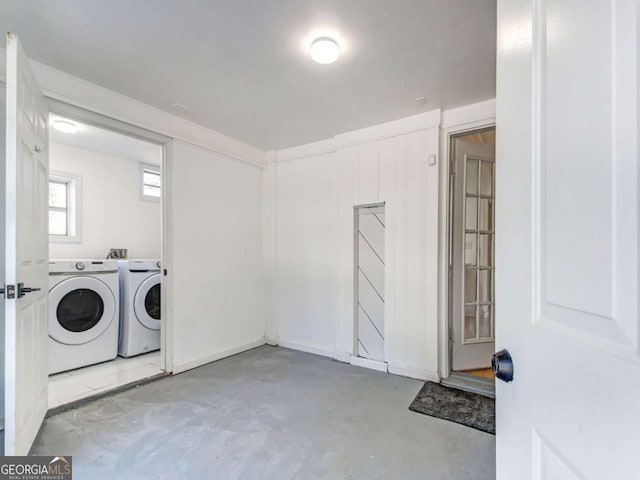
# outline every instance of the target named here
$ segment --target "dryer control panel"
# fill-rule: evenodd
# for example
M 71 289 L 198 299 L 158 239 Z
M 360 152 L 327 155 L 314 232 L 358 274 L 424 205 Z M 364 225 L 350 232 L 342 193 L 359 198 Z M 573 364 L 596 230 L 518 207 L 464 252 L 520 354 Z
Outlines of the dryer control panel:
M 85 273 L 108 272 L 113 272 L 118 270 L 117 260 L 102 260 L 83 259 L 79 260 L 53 260 L 49 262 L 49 274 Z

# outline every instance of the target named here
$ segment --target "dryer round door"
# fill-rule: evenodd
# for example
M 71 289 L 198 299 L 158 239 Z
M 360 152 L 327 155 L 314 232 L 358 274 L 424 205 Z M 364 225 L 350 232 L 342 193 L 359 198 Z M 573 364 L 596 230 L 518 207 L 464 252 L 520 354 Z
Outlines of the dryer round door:
M 116 317 L 117 311 L 116 299 L 110 288 L 103 282 L 95 277 L 72 277 L 62 281 L 52 288 L 49 293 L 50 310 L 49 317 L 49 335 L 55 340 L 63 344 L 74 345 L 84 344 L 96 339 L 103 334 Z
M 152 330 L 160 330 L 161 318 L 161 278 L 160 274 L 153 274 L 145 279 L 140 285 L 135 293 L 134 302 L 134 310 L 137 320 L 144 326 Z

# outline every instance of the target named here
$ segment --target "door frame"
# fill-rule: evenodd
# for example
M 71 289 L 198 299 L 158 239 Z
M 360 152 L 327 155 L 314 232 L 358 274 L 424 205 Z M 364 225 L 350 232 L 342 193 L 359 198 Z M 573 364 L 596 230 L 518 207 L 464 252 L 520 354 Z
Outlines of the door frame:
M 162 313 L 161 320 L 160 367 L 167 373 L 172 373 L 173 367 L 173 316 L 171 283 L 168 276 L 164 272 L 172 269 L 171 249 L 171 236 L 167 227 L 170 222 L 171 202 L 170 197 L 173 159 L 172 154 L 173 139 L 165 135 L 94 112 L 50 97 L 45 94 L 50 113 L 62 116 L 96 127 L 135 138 L 158 145 L 162 148 L 161 172 L 162 176 L 160 201 L 161 207 L 161 262 L 162 267 L 161 276 L 161 309 Z
M 449 284 L 450 233 L 451 225 L 450 210 L 452 193 L 450 183 L 451 161 L 451 143 L 454 137 L 496 126 L 495 100 L 488 101 L 449 111 L 443 113 L 440 142 L 440 151 L 441 165 L 439 182 L 440 186 L 439 233 L 438 272 L 440 291 L 438 301 L 439 305 L 438 324 L 439 335 L 438 341 L 439 379 L 445 379 L 450 376 L 451 354 L 450 342 L 451 338 L 451 310 L 449 302 L 450 289 Z

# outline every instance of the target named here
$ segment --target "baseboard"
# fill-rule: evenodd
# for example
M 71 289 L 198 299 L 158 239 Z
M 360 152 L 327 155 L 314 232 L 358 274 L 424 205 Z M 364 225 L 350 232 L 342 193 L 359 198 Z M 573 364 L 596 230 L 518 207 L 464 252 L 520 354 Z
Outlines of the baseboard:
M 271 338 L 265 337 L 265 342 L 267 345 L 274 346 L 278 346 L 279 344 L 279 340 L 276 336 L 276 338 Z
M 393 374 L 415 379 L 426 381 L 440 382 L 440 377 L 437 371 L 432 371 L 415 367 L 410 367 L 389 363 L 388 366 L 388 372 Z
M 227 357 L 238 354 L 251 349 L 261 346 L 265 344 L 265 338 L 260 338 L 260 339 L 229 349 L 224 350 L 208 356 L 174 365 L 173 374 L 181 373 Z
M 356 366 L 367 368 L 378 371 L 383 372 L 388 372 L 388 367 L 387 363 L 373 360 L 367 359 L 361 357 L 351 356 L 349 364 Z
M 334 360 L 344 363 L 350 363 L 351 358 L 351 354 L 349 353 L 343 352 L 339 352 L 335 351 L 333 356 Z
M 279 340 L 278 346 L 291 349 L 319 355 L 332 358 L 334 357 L 334 352 L 330 350 L 298 343 Z

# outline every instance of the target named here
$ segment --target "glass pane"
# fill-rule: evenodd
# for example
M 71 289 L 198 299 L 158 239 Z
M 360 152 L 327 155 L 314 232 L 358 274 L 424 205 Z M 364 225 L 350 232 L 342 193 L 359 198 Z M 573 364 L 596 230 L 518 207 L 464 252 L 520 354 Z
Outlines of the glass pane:
M 489 305 L 478 306 L 478 322 L 479 338 L 492 338 L 492 311 L 493 307 Z
M 477 198 L 473 197 L 466 197 L 466 213 L 465 211 L 466 218 L 466 230 L 477 230 Z
M 474 159 L 467 159 L 466 164 L 466 193 L 477 194 L 478 192 L 478 160 Z
M 493 195 L 493 162 L 481 162 L 480 175 L 480 193 L 484 195 Z
M 493 261 L 492 240 L 493 234 L 480 234 L 479 237 L 479 253 L 478 251 L 479 265 L 482 266 L 493 266 Z
M 58 211 L 49 211 L 49 234 L 54 235 L 67 236 L 67 213 Z
M 493 199 L 480 198 L 480 208 L 479 229 L 489 231 L 493 229 Z
M 161 320 L 161 299 L 160 295 L 161 289 L 161 285 L 157 284 L 150 288 L 145 297 L 144 303 L 147 314 L 152 318 L 156 320 Z
M 478 275 L 479 289 L 479 302 L 483 303 L 492 301 L 491 276 L 491 270 L 480 270 Z
M 104 303 L 100 295 L 94 291 L 89 289 L 76 289 L 65 295 L 58 304 L 56 313 L 58 321 L 63 328 L 72 332 L 82 332 L 92 329 L 101 319 L 104 312 Z
M 159 187 L 153 186 L 144 185 L 143 190 L 143 194 L 147 196 L 150 196 L 160 198 L 160 194 L 161 190 Z
M 472 233 L 473 234 L 465 234 L 465 265 L 472 266 L 476 266 L 476 234 Z
M 159 173 L 147 171 L 145 169 L 143 176 L 143 182 L 145 185 L 149 185 L 159 187 L 161 186 L 161 178 Z
M 473 269 L 465 269 L 465 284 L 464 291 L 465 303 L 472 303 L 476 301 L 476 274 L 477 270 Z
M 67 183 L 49 182 L 49 207 L 66 208 L 67 206 Z
M 472 339 L 476 339 L 476 306 L 465 306 L 464 327 L 464 340 Z

